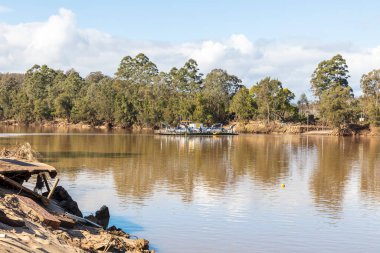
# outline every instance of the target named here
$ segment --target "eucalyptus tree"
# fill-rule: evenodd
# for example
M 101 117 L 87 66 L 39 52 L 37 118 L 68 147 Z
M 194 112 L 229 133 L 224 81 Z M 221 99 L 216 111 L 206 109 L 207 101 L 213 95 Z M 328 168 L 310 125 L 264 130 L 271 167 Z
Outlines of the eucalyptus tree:
M 150 61 L 148 57 L 141 53 L 134 58 L 127 56 L 123 58 L 115 75 L 116 78 L 114 86 L 116 92 L 115 103 L 115 120 L 124 126 L 131 126 L 134 124 L 143 125 L 145 122 L 147 110 L 146 109 L 146 99 L 152 99 L 149 95 L 149 90 L 153 84 L 154 79 L 158 74 L 158 68 L 154 63 Z
M 20 91 L 22 85 L 23 79 L 23 75 L 8 74 L 4 74 L 0 76 L 0 111 L 1 119 L 12 119 L 14 118 L 17 111 L 16 102 L 17 104 L 17 96 Z
M 176 68 L 172 68 L 169 73 L 171 80 L 172 85 L 176 92 L 176 101 L 173 101 L 173 110 L 177 111 L 177 116 L 182 119 L 193 119 L 194 114 L 196 107 L 196 98 L 199 93 L 202 89 L 203 80 L 202 78 L 203 74 L 199 72 L 198 64 L 195 60 L 191 59 L 184 64 L 184 66 L 178 69 Z
M 40 121 L 46 119 L 51 119 L 53 109 L 50 104 L 48 100 L 48 93 L 49 89 L 53 86 L 55 78 L 58 72 L 50 68 L 46 65 L 38 66 L 40 65 L 35 65 L 30 69 L 26 71 L 24 83 L 23 87 L 26 95 L 27 96 L 23 98 L 23 102 L 26 99 L 30 101 L 32 115 L 35 120 Z
M 243 87 L 234 95 L 230 104 L 230 112 L 235 114 L 235 119 L 244 121 L 252 119 L 255 113 L 256 109 L 256 107 L 251 96 L 250 97 L 249 90 L 245 87 Z
M 140 53 L 136 57 L 132 58 L 131 56 L 127 56 L 122 59 L 115 75 L 116 79 L 123 80 L 129 85 L 135 84 L 138 85 L 150 85 L 154 76 L 158 75 L 158 69 L 156 65 L 144 54 Z
M 113 78 L 106 76 L 100 72 L 93 72 L 85 78 L 85 83 L 84 96 L 79 100 L 80 104 L 76 105 L 75 109 L 77 110 L 77 113 L 81 112 L 84 116 L 85 120 L 93 124 L 99 124 L 103 123 L 112 124 L 114 121 L 114 112 L 115 108 L 114 105 L 116 93 L 113 86 Z
M 56 90 L 60 92 L 59 93 L 55 100 L 55 115 L 66 119 L 70 121 L 71 120 L 72 112 L 78 109 L 73 106 L 81 104 L 76 101 L 82 99 L 84 95 L 85 91 L 83 90 L 85 86 L 85 82 L 78 72 L 72 69 L 65 73 L 65 78 L 58 78 L 60 79 L 55 86 Z
M 311 77 L 311 87 L 314 93 L 314 95 L 320 99 L 324 91 L 329 91 L 330 89 L 338 86 L 343 87 L 349 87 L 348 82 L 349 74 L 348 67 L 344 58 L 339 54 L 338 54 L 331 58 L 331 59 L 320 62 L 314 71 Z
M 302 93 L 300 96 L 299 100 L 297 102 L 298 107 L 300 115 L 304 115 L 305 114 L 305 110 L 309 108 L 309 105 L 310 103 L 305 93 Z
M 205 78 L 203 87 L 202 92 L 202 96 L 205 104 L 204 106 L 206 115 L 211 115 L 214 122 L 222 122 L 226 120 L 228 116 L 228 111 L 230 102 L 232 98 L 236 93 L 242 86 L 240 79 L 233 75 L 228 74 L 227 71 L 220 69 L 213 69 Z
M 353 95 L 350 87 L 335 86 L 335 87 L 330 88 L 329 92 L 323 92 L 321 96 L 319 108 L 321 117 L 324 122 L 336 127 L 340 127 L 342 123 L 348 123 L 352 121 L 355 116 L 356 102 Z
M 295 107 L 291 103 L 295 96 L 293 92 L 286 88 L 282 88 L 282 83 L 276 79 L 271 79 L 270 77 L 266 77 L 253 86 L 250 91 L 254 101 L 257 105 L 258 116 L 268 121 L 277 119 L 286 120 L 291 117 L 296 113 Z
M 311 81 L 312 90 L 314 91 L 314 95 L 319 98 L 319 107 L 321 118 L 328 123 L 337 126 L 349 120 L 353 117 L 353 96 L 352 88 L 348 84 L 348 80 L 349 76 L 348 67 L 344 58 L 339 54 L 328 60 L 326 60 L 319 63 L 312 76 Z
M 361 79 L 361 87 L 363 94 L 362 102 L 363 100 L 363 106 L 365 110 L 365 114 L 368 115 L 370 121 L 374 123 L 380 121 L 380 69 L 374 70 L 368 73 L 363 75 Z

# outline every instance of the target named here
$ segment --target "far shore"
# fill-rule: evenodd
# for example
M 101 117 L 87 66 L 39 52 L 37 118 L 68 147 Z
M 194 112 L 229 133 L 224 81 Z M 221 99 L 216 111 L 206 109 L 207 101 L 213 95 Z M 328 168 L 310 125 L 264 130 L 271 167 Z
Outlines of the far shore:
M 336 128 L 322 125 L 309 125 L 293 123 L 283 123 L 275 121 L 268 123 L 264 121 L 251 121 L 247 122 L 236 122 L 235 131 L 241 134 L 273 134 L 277 135 L 281 134 L 296 135 L 313 135 L 336 136 L 380 136 L 380 127 L 375 127 L 368 124 L 350 124 L 340 128 Z M 73 123 L 65 120 L 57 120 L 26 124 L 11 120 L 0 121 L 0 126 L 8 128 L 32 128 L 51 129 L 74 130 L 84 130 L 88 129 L 99 130 L 122 130 L 129 131 L 133 133 L 141 133 L 152 132 L 156 128 L 150 127 L 141 127 L 139 126 L 125 127 L 118 125 L 113 125 L 108 123 L 95 125 L 84 122 Z

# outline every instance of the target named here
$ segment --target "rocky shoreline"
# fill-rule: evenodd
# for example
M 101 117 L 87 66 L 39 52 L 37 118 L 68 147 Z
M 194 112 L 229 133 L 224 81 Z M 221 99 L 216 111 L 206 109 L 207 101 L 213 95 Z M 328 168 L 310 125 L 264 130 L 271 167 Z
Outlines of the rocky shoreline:
M 9 190 L 8 188 L 0 187 L 0 248 L 6 252 L 18 253 L 19 252 L 142 252 L 146 253 L 153 252 L 149 250 L 149 241 L 142 239 L 132 239 L 130 235 L 115 227 L 111 227 L 107 229 L 100 228 L 76 222 L 74 225 L 69 221 L 64 225 L 61 221 L 61 225 L 57 228 L 51 224 L 47 224 L 41 217 L 41 211 L 30 206 L 30 198 L 18 195 L 16 191 Z M 50 207 L 41 209 L 53 214 L 52 209 L 59 207 L 53 202 Z M 58 218 L 62 221 L 64 218 Z
M 35 151 L 32 151 L 29 144 L 25 144 L 10 150 L 3 149 L 1 153 L 0 188 L 0 251 L 13 253 L 30 252 L 135 252 L 152 253 L 149 249 L 149 241 L 135 237 L 114 226 L 108 227 L 110 216 L 108 207 L 103 206 L 93 215 L 83 216 L 78 204 L 62 186 L 58 186 L 58 177 L 52 186 L 48 182 L 46 172 L 42 172 L 46 168 L 51 168 L 50 174 L 56 176 L 54 167 L 35 162 Z M 36 185 L 33 191 L 22 184 L 27 180 Z

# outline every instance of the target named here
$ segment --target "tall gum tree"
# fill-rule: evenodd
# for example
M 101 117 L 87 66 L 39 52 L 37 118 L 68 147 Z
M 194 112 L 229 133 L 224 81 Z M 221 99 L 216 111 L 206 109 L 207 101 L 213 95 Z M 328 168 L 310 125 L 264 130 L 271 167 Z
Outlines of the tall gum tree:
M 204 86 L 202 90 L 202 95 L 204 104 L 203 107 L 208 118 L 210 123 L 219 122 L 223 122 L 227 119 L 229 106 L 231 99 L 242 86 L 240 79 L 233 75 L 228 74 L 227 71 L 220 69 L 214 69 L 207 75 L 204 81 Z
M 310 83 L 314 94 L 318 99 L 320 115 L 323 121 L 328 124 L 338 127 L 340 127 L 342 123 L 346 123 L 352 120 L 354 113 L 353 106 L 355 102 L 352 89 L 348 83 L 349 73 L 346 61 L 342 56 L 338 54 L 328 60 L 325 60 L 319 63 L 312 75 Z
M 267 120 L 267 121 L 279 119 L 283 121 L 287 120 L 287 118 L 291 117 L 296 113 L 296 109 L 291 103 L 295 96 L 293 92 L 286 88 L 283 88 L 282 84 L 279 80 L 266 77 L 260 81 L 255 85 L 253 85 L 250 91 L 254 101 L 257 105 L 258 109 L 257 108 L 258 116 L 260 117 Z
M 317 67 L 314 71 L 311 78 L 311 88 L 314 93 L 314 95 L 320 99 L 321 96 L 324 91 L 327 91 L 333 87 L 339 86 L 344 87 L 349 87 L 348 82 L 349 74 L 348 67 L 344 58 L 339 54 L 338 54 L 328 60 L 325 60 L 319 63 Z
M 198 63 L 194 60 L 190 58 L 180 69 L 172 68 L 169 74 L 171 81 L 171 83 L 176 92 L 176 101 L 172 101 L 172 104 L 176 107 L 174 109 L 177 113 L 177 117 L 183 120 L 187 120 L 188 119 L 193 120 L 194 115 L 196 108 L 196 100 L 197 96 L 202 89 L 203 83 L 203 74 L 199 72 Z M 174 100 L 174 98 L 171 99 Z
M 380 68 L 363 75 L 361 79 L 361 88 L 363 93 L 362 102 L 362 107 L 364 108 L 365 112 L 369 119 L 372 123 L 376 123 L 380 121 L 380 107 L 379 109 L 380 103 Z
M 115 106 L 115 119 L 120 125 L 128 127 L 134 124 L 143 125 L 146 123 L 147 116 L 150 112 L 149 101 L 152 97 L 149 91 L 154 82 L 154 78 L 158 75 L 158 68 L 154 63 L 150 61 L 148 57 L 141 53 L 134 58 L 127 56 L 123 58 L 115 75 L 116 79 L 114 85 L 116 91 Z

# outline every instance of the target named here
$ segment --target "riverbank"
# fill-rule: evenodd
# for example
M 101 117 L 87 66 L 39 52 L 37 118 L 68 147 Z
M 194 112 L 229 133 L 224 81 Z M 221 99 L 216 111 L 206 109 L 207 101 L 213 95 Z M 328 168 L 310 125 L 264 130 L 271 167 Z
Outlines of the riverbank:
M 368 124 L 349 124 L 345 125 L 340 128 L 335 128 L 326 126 L 318 125 L 306 125 L 290 123 L 272 122 L 267 123 L 263 121 L 252 121 L 245 123 L 237 123 L 235 128 L 236 132 L 240 133 L 253 134 L 291 134 L 314 135 L 343 136 L 380 136 L 380 127 L 376 127 Z
M 284 123 L 276 121 L 268 122 L 255 120 L 257 121 L 241 122 L 236 122 L 236 125 L 234 129 L 236 133 L 249 134 L 290 134 L 295 135 L 299 134 L 306 135 L 317 135 L 340 136 L 380 136 L 380 128 L 369 124 L 347 124 L 340 128 L 336 128 L 320 125 L 309 125 L 294 123 Z M 129 131 L 135 133 L 150 133 L 155 129 L 151 127 L 143 127 L 135 126 L 127 128 L 118 125 L 114 125 L 107 123 L 96 125 L 89 124 L 84 122 L 74 123 L 61 119 L 50 121 L 46 121 L 38 123 L 25 124 L 12 120 L 0 121 L 0 126 L 13 128 L 22 127 L 28 127 L 44 129 L 65 130 L 80 130 L 93 129 L 102 131 L 111 130 L 120 130 Z

